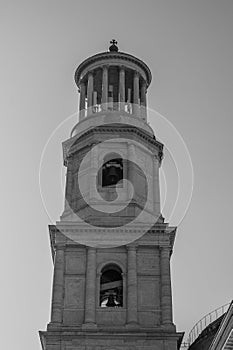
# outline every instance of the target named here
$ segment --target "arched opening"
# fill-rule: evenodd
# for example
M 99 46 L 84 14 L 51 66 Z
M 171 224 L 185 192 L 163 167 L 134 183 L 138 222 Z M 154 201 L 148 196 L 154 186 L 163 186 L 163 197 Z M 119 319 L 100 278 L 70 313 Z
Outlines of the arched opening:
M 120 181 L 123 179 L 123 161 L 119 154 L 110 154 L 104 157 L 104 163 L 102 167 L 102 187 L 114 186 Z
M 123 286 L 122 271 L 119 266 L 118 266 L 114 264 L 111 264 L 104 267 L 101 272 L 100 287 L 100 306 L 103 307 L 122 307 L 123 305 Z

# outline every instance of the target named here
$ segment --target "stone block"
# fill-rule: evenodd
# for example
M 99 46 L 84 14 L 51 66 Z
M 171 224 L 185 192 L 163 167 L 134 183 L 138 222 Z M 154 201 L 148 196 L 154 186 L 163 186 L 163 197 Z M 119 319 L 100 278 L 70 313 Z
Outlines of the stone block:
M 96 317 L 96 321 L 98 325 L 113 326 L 121 325 L 125 325 L 126 323 L 126 310 L 122 308 L 113 309 L 111 308 L 102 308 L 98 309 L 97 308 Z
M 83 308 L 84 304 L 84 299 L 85 279 L 84 278 L 67 276 L 65 278 L 65 297 L 64 302 L 65 308 L 73 309 L 74 308 Z
M 153 249 L 144 249 L 140 248 L 138 249 L 137 258 L 137 262 L 138 272 L 139 274 L 150 275 L 160 275 L 160 265 L 159 250 L 155 248 Z
M 63 314 L 63 324 L 66 325 L 82 325 L 84 320 L 84 309 L 78 309 L 72 310 L 68 309 L 64 309 Z
M 66 254 L 66 264 L 65 273 L 68 274 L 84 274 L 85 272 L 86 259 L 86 255 L 85 252 L 83 252 L 76 250 L 78 251 L 67 251 Z
M 151 310 L 156 309 L 160 307 L 160 303 L 159 290 L 160 288 L 159 277 L 157 278 L 153 276 L 138 276 L 138 308 L 141 309 L 149 309 L 147 310 L 153 309 Z

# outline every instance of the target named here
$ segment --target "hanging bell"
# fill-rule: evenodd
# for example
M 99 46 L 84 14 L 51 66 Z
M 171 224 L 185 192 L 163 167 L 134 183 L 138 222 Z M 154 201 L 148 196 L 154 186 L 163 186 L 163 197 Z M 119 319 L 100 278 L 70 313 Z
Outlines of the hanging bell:
M 116 304 L 114 299 L 115 299 L 113 294 L 110 294 L 108 298 L 108 300 L 106 304 L 107 307 L 114 307 L 118 304 Z
M 107 180 L 108 184 L 116 184 L 118 182 L 119 178 L 116 168 L 113 166 L 111 166 L 108 171 L 107 174 Z

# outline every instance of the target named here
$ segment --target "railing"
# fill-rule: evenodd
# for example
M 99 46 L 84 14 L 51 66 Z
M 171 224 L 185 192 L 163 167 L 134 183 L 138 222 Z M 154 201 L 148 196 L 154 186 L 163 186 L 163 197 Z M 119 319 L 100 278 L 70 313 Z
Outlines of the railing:
M 230 303 L 228 303 L 218 308 L 204 316 L 203 318 L 196 323 L 190 332 L 187 341 L 188 342 L 183 344 L 189 344 L 189 346 L 194 342 L 205 328 L 210 324 L 216 320 L 226 312 L 229 307 Z
M 99 113 L 99 112 L 108 110 L 109 111 L 115 111 L 113 110 L 119 111 L 123 110 L 125 112 L 129 114 L 132 114 L 133 112 L 133 104 L 129 102 L 108 102 L 104 110 L 102 104 L 94 104 L 93 106 L 87 107 L 87 100 L 85 103 L 85 107 L 82 111 L 82 112 L 85 118 L 86 117 L 95 113 Z M 142 109 L 146 107 L 139 105 L 141 109 Z M 121 105 L 122 103 L 122 107 Z

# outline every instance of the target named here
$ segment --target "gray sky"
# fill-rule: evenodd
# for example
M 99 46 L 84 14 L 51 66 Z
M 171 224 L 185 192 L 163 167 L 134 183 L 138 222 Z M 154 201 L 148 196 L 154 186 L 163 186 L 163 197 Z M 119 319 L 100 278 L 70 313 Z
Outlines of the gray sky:
M 4 336 L 1 340 L 2 348 L 11 349 L 40 349 L 37 330 L 44 330 L 49 319 L 52 270 L 47 225 L 51 223 L 42 205 L 38 182 L 39 164 L 43 147 L 58 124 L 77 111 L 78 97 L 73 78 L 75 69 L 80 62 L 92 54 L 107 50 L 109 42 L 113 37 L 118 40 L 120 50 L 134 55 L 145 61 L 152 71 L 153 79 L 148 94 L 148 105 L 159 112 L 172 122 L 184 139 L 191 155 L 195 178 L 192 202 L 185 218 L 178 228 L 172 262 L 174 320 L 179 331 L 188 331 L 206 313 L 230 301 L 233 297 L 232 262 L 232 246 L 233 242 L 231 226 L 233 193 L 232 189 L 233 167 L 232 163 L 233 57 L 232 37 L 233 33 L 233 0 L 202 0 L 104 1 L 51 1 L 10 1 L 0 2 L 0 22 L 1 50 L 0 61 L 2 169 L 1 174 L 2 224 L 1 247 L 1 297 L 3 310 L 1 319 Z M 61 141 L 67 138 L 72 122 L 66 132 L 60 133 L 54 143 L 54 162 L 47 171 L 48 193 L 50 184 L 57 175 L 57 169 L 62 169 L 62 156 Z M 58 220 L 62 210 L 63 202 L 61 194 L 51 193 L 54 209 L 53 214 Z

